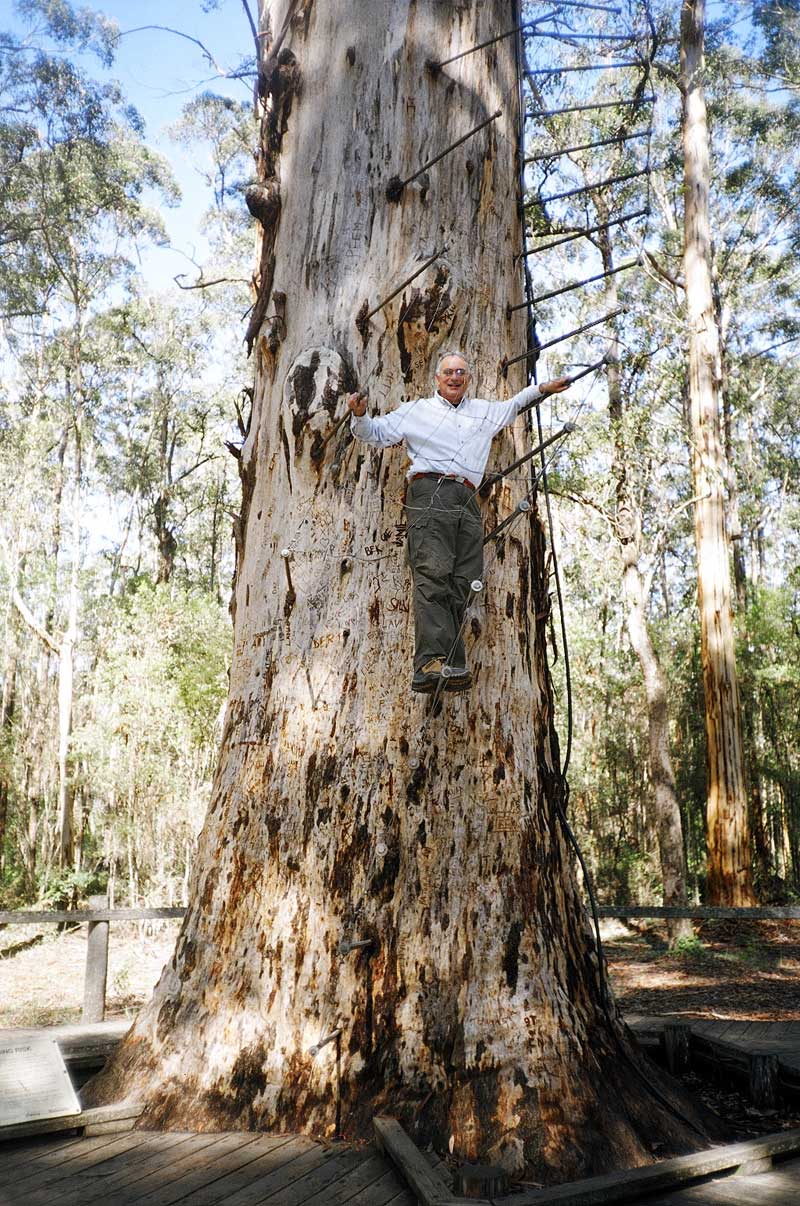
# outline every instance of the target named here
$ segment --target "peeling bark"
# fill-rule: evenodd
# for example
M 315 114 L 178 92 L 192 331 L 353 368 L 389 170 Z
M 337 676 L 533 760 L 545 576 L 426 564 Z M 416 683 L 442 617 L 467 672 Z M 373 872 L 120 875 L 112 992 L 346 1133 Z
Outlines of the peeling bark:
M 485 1156 L 550 1179 L 650 1161 L 653 1142 L 681 1151 L 698 1141 L 643 1088 L 649 1080 L 677 1100 L 653 1068 L 631 1077 L 640 1061 L 615 1011 L 600 1004 L 596 956 L 556 806 L 562 791 L 545 644 L 548 607 L 541 525 L 511 537 L 490 567 L 471 622 L 470 660 L 478 682 L 467 696 L 446 696 L 438 716 L 408 690 L 413 645 L 409 577 L 403 554 L 403 455 L 356 445 L 345 428 L 320 451 L 320 439 L 343 413 L 353 374 L 378 412 L 430 391 L 436 354 L 453 345 L 467 349 L 482 393 L 500 398 L 521 385 L 500 375 L 501 356 L 524 341 L 523 318 L 505 313 L 522 292 L 514 257 L 522 244 L 516 194 L 513 47 L 509 40 L 462 62 L 453 77 L 432 78 L 424 66 L 515 22 L 510 3 L 416 5 L 412 0 L 355 0 L 346 24 L 331 2 L 270 6 L 304 81 L 274 149 L 269 112 L 263 126 L 263 164 L 281 177 L 282 207 L 274 254 L 274 283 L 287 296 L 284 338 L 256 366 L 253 415 L 239 461 L 246 485 L 235 592 L 235 644 L 221 754 L 181 935 L 153 996 L 109 1065 L 84 1093 L 92 1101 L 139 1097 L 147 1127 L 264 1128 L 365 1137 L 378 1110 L 397 1114 L 415 1137 L 472 1160 Z M 500 106 L 508 112 L 391 206 L 385 200 L 386 179 L 409 171 Z M 384 298 L 446 239 L 451 250 L 367 323 L 362 298 Z M 488 503 L 487 528 L 511 512 L 523 487 L 507 485 Z M 497 440 L 497 463 L 507 463 L 524 449 L 523 425 Z M 341 1028 L 341 1085 L 338 1099 L 335 1042 L 310 1055 L 311 1046 Z M 343 944 L 360 938 L 372 945 L 343 953 Z

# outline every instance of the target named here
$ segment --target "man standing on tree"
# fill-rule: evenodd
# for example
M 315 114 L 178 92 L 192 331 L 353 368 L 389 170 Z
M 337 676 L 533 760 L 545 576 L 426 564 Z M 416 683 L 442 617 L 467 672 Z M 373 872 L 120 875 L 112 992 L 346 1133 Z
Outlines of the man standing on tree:
M 355 393 L 348 398 L 353 435 L 374 446 L 388 447 L 405 441 L 410 459 L 406 504 L 409 560 L 414 581 L 415 653 L 412 691 L 433 693 L 441 683 L 449 692 L 467 690 L 473 678 L 467 668 L 462 628 L 472 582 L 483 578 L 483 528 L 476 495 L 482 479 L 494 435 L 513 422 L 519 413 L 539 397 L 564 391 L 570 384 L 569 377 L 526 387 L 507 402 L 494 402 L 466 396 L 470 380 L 468 361 L 460 352 L 449 352 L 439 357 L 435 371 L 436 391 L 432 397 L 406 402 L 390 413 L 373 419 L 366 415 L 366 396 Z

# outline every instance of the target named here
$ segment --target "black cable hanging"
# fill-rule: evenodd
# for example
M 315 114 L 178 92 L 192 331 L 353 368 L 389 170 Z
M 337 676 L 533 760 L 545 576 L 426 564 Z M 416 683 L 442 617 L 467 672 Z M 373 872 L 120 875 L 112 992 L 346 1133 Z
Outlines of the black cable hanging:
M 541 482 L 544 494 L 554 578 L 559 613 L 567 709 L 567 742 L 565 755 L 558 769 L 564 801 L 556 799 L 556 811 L 565 834 L 579 861 L 590 900 L 593 916 L 599 990 L 601 1005 L 607 1016 L 609 1011 L 602 942 L 596 901 L 591 880 L 579 844 L 566 815 L 569 793 L 567 776 L 571 755 L 574 722 L 571 673 L 565 613 L 554 533 L 554 528 L 545 457 L 542 453 L 538 478 Z M 526 274 L 526 301 L 529 315 L 528 330 L 528 352 L 507 362 L 506 366 L 523 357 L 528 364 L 528 356 L 538 357 L 538 350 L 532 337 L 534 329 L 533 291 L 531 287 L 528 260 L 532 252 L 528 250 L 526 224 L 523 220 L 523 244 L 522 257 Z M 521 102 L 520 117 L 520 133 L 522 169 L 521 184 L 521 205 L 525 206 L 524 149 L 526 107 L 524 101 L 524 77 L 528 72 L 527 56 L 524 42 L 520 37 L 517 49 L 517 64 Z M 546 245 L 542 251 L 581 236 L 582 232 Z M 540 444 L 543 439 L 541 412 L 537 407 L 536 420 Z

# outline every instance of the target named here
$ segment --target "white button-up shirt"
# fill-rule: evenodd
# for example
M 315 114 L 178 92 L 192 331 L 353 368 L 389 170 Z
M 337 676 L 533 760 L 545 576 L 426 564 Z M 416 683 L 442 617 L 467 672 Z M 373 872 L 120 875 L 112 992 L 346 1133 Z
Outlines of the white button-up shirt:
M 437 392 L 431 397 L 406 402 L 385 416 L 351 416 L 351 430 L 356 437 L 374 446 L 388 447 L 405 441 L 410 461 L 407 476 L 427 472 L 463 476 L 477 487 L 483 477 L 493 437 L 503 428 L 513 422 L 520 410 L 541 396 L 538 386 L 534 384 L 525 388 L 509 400 L 504 402 L 465 397 L 455 407 Z

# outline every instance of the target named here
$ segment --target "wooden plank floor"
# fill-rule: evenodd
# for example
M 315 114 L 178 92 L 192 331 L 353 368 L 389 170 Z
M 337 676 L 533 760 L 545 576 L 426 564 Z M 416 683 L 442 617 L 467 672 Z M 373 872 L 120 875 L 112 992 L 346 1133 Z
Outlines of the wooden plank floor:
M 733 1021 L 726 1019 L 700 1019 L 679 1015 L 666 1014 L 649 1016 L 627 1014 L 625 1020 L 634 1032 L 659 1033 L 668 1022 L 685 1024 L 695 1033 L 704 1037 L 731 1043 L 746 1051 L 764 1052 L 767 1048 L 800 1054 L 800 1021 L 779 1021 L 761 1022 Z
M 250 1134 L 190 1134 L 135 1131 L 92 1138 L 52 1136 L 0 1145 L 0 1206 L 145 1206 L 260 1206 L 261 1202 L 277 1206 L 414 1206 L 413 1199 L 390 1164 L 372 1146 L 356 1150 L 347 1145 L 325 1146 L 303 1136 Z M 687 1024 L 700 1039 L 733 1047 L 742 1053 L 774 1053 L 796 1081 L 800 1073 L 800 1022 L 747 1023 L 720 1019 L 693 1019 L 684 1016 L 627 1017 L 634 1032 L 656 1035 L 668 1020 Z M 728 1178 L 655 1197 L 641 1198 L 642 1206 L 794 1206 L 800 1206 L 800 1161 L 794 1160 L 758 1176 Z M 0 1030 L 0 1041 L 38 1036 L 57 1039 L 68 1062 L 107 1055 L 131 1023 L 118 1022 L 24 1030 Z M 503 1200 L 513 1206 L 513 1196 Z
M 635 1034 L 653 1037 L 660 1034 L 667 1022 L 676 1022 L 688 1025 L 693 1035 L 709 1043 L 718 1045 L 719 1050 L 728 1050 L 741 1056 L 773 1054 L 778 1057 L 779 1066 L 784 1074 L 780 1078 L 791 1084 L 797 1081 L 800 1067 L 800 1021 L 753 1022 L 706 1019 L 693 1019 L 684 1015 L 664 1015 L 652 1016 L 628 1015 L 625 1020 Z
M 3 1146 L 0 1153 L 0 1206 L 173 1206 L 358 1206 L 416 1206 L 390 1163 L 370 1145 L 357 1150 L 347 1145 L 325 1146 L 302 1136 L 243 1133 L 197 1134 L 133 1131 L 94 1138 L 48 1137 Z M 751 1176 L 725 1178 L 662 1195 L 628 1199 L 630 1206 L 796 1206 L 800 1200 L 800 1159 L 780 1164 L 772 1171 Z M 497 1206 L 513 1206 L 514 1194 L 494 1200 Z
M 118 1043 L 136 1019 L 132 1017 L 112 1019 L 95 1023 L 71 1023 L 46 1027 L 24 1027 L 0 1028 L 0 1042 L 5 1043 L 38 1038 L 56 1039 L 62 1049 L 89 1047 Z
M 727 1177 L 704 1184 L 645 1199 L 641 1206 L 797 1206 L 800 1201 L 800 1160 L 792 1160 L 778 1166 L 772 1171 L 750 1176 Z
M 238 1133 L 189 1134 L 133 1131 L 94 1138 L 54 1137 L 4 1144 L 0 1150 L 0 1206 L 170 1206 L 181 1203 L 185 1206 L 257 1206 L 264 1202 L 276 1206 L 414 1206 L 414 1201 L 389 1162 L 370 1145 L 357 1150 L 347 1144 L 325 1146 L 303 1136 Z

